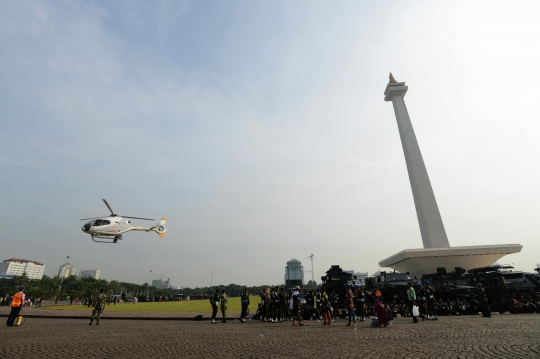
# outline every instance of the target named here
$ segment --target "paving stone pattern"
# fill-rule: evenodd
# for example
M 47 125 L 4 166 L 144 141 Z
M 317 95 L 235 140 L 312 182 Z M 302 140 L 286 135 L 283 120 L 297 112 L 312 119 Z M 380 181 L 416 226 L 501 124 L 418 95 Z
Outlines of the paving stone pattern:
M 323 326 L 321 322 L 307 322 L 304 327 L 293 327 L 290 321 L 278 324 L 257 321 L 217 323 L 188 321 L 136 320 L 102 320 L 99 326 L 89 326 L 87 320 L 71 319 L 28 318 L 21 327 L 0 327 L 0 358 L 151 358 L 370 358 L 540 358 L 540 314 L 525 315 L 501 315 L 490 318 L 472 317 L 444 317 L 437 321 L 412 324 L 408 318 L 396 319 L 390 328 L 372 328 L 365 322 L 359 322 L 356 330 L 345 326 L 345 320 L 337 320 L 330 326 Z

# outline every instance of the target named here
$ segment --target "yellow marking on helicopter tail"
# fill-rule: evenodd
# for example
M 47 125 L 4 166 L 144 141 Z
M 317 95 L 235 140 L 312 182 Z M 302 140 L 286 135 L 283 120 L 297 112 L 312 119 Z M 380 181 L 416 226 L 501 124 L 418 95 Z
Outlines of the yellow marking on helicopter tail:
M 164 217 L 160 220 L 165 221 L 167 221 L 167 219 L 168 218 Z
M 158 234 L 162 239 L 164 237 L 165 233 L 158 233 Z

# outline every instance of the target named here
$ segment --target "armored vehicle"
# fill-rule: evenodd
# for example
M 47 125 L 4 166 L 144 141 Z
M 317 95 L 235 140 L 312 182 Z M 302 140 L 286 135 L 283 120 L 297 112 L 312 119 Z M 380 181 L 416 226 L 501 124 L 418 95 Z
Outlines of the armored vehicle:
M 401 273 L 393 272 L 389 273 L 382 271 L 376 276 L 366 278 L 366 288 L 372 291 L 379 290 L 384 299 L 390 304 L 394 299 L 398 302 L 402 299 L 407 300 L 407 283 L 411 282 L 414 286 L 417 282 L 416 274 L 411 276 L 409 273 Z
M 468 298 L 474 296 L 475 292 L 475 288 L 470 285 L 466 277 L 465 276 L 466 270 L 457 266 L 453 272 L 447 273 L 445 268 L 437 268 L 437 273 L 422 275 L 422 284 L 425 280 L 429 280 L 431 286 L 435 291 L 435 298 L 438 299 L 440 298 L 444 300 L 448 299 L 453 300 L 456 298 Z
M 513 267 L 508 265 L 494 265 L 496 266 L 482 267 L 469 270 L 466 276 L 470 284 L 474 285 L 481 282 L 484 287 L 490 287 L 497 281 L 504 283 L 512 296 L 516 298 L 522 295 L 540 293 L 540 283 L 534 280 L 530 274 L 519 271 L 512 271 Z
M 349 283 L 354 286 L 355 284 L 355 277 L 352 273 L 343 271 L 343 269 L 338 265 L 332 265 L 330 269 L 326 271 L 326 275 L 321 277 L 322 282 L 322 286 L 329 295 L 334 289 L 340 298 L 345 298 L 345 283 Z

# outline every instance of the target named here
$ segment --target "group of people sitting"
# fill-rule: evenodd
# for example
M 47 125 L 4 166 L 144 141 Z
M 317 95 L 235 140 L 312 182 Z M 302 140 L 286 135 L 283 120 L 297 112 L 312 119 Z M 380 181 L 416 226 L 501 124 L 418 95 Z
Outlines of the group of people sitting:
M 377 318 L 375 325 L 390 325 L 394 317 L 412 317 L 412 304 L 418 305 L 418 318 L 435 320 L 440 316 L 477 315 L 485 310 L 484 303 L 488 304 L 485 297 L 480 294 L 467 297 L 457 297 L 452 299 L 435 298 L 434 291 L 428 280 L 422 284 L 417 284 L 414 289 L 417 296 L 415 300 L 396 299 L 389 303 L 383 299 L 380 292 L 362 289 L 359 285 L 346 287 L 345 295 L 338 295 L 334 289 L 329 293 L 325 292 L 324 288 L 318 288 L 314 290 L 304 290 L 298 309 L 293 302 L 294 293 L 302 290 L 298 288 L 287 292 L 282 288 L 275 288 L 262 290 L 259 295 L 261 299 L 253 319 L 277 323 L 299 317 L 302 320 L 323 320 L 324 325 L 330 324 L 332 319 L 347 319 L 354 324 L 356 320 L 363 321 L 368 318 Z M 540 313 L 540 295 L 536 296 L 528 295 L 515 299 L 501 287 L 496 292 L 498 296 L 490 296 L 488 308 L 492 313 Z

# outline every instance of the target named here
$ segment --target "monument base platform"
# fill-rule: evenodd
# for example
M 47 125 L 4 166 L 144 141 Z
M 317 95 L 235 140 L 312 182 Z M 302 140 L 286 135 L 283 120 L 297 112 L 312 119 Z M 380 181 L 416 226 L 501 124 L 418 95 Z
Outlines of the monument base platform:
M 380 267 L 388 267 L 400 272 L 407 272 L 415 274 L 419 277 L 424 274 L 435 273 L 438 267 L 445 267 L 448 272 L 453 271 L 455 267 L 461 267 L 467 270 L 480 267 L 489 266 L 493 264 L 498 260 L 506 255 L 520 252 L 523 246 L 519 244 L 505 244 L 501 245 L 470 246 L 462 247 L 437 248 L 419 249 L 409 249 L 401 251 L 394 255 L 379 262 Z

